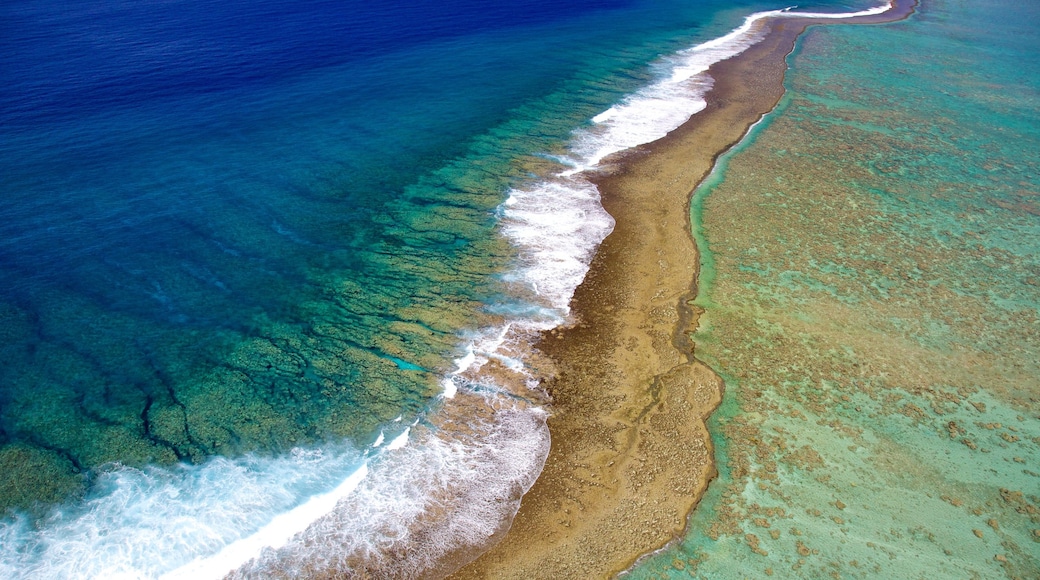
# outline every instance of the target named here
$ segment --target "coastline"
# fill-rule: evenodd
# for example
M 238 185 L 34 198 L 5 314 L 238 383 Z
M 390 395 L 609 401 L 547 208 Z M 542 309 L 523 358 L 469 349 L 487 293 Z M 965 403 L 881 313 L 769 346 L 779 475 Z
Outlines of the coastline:
M 545 333 L 537 346 L 557 370 L 545 386 L 553 401 L 549 426 L 553 444 L 541 475 L 524 498 L 510 529 L 501 542 L 454 574 L 452 578 L 601 577 L 621 573 L 642 556 L 683 535 L 687 520 L 715 473 L 712 444 L 705 421 L 721 400 L 723 381 L 695 357 L 690 334 L 697 326 L 699 313 L 690 303 L 696 296 L 699 254 L 689 227 L 690 193 L 709 174 L 718 156 L 740 141 L 752 125 L 775 107 L 782 95 L 786 61 L 799 35 L 810 25 L 835 21 L 815 18 L 772 18 L 762 24 L 768 28 L 765 38 L 736 57 L 714 64 L 707 73 L 715 80 L 705 109 L 662 139 L 620 154 L 590 179 L 600 188 L 603 205 L 617 223 L 599 248 L 586 277 L 572 298 L 575 325 Z M 899 20 L 912 13 L 914 2 L 900 1 L 885 13 L 848 19 L 841 23 L 879 23 Z

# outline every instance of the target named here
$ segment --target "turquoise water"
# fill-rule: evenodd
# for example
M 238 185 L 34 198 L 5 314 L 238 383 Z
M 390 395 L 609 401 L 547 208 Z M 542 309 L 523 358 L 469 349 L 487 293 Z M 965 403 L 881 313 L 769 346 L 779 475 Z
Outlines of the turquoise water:
M 726 378 L 727 392 L 711 424 L 719 452 L 721 474 L 692 518 L 686 538 L 637 566 L 632 577 L 765 578 L 1034 578 L 1040 575 L 1040 342 L 1036 331 L 1040 313 L 1040 210 L 1037 186 L 1040 181 L 1040 70 L 1036 62 L 1040 13 L 1032 3 L 925 1 L 908 21 L 878 26 L 831 26 L 811 29 L 792 56 L 785 100 L 698 192 L 693 213 L 695 230 L 706 249 L 700 303 L 707 310 L 697 335 L 698 353 Z
M 525 368 L 526 341 L 532 333 L 565 320 L 569 294 L 610 223 L 593 188 L 557 173 L 597 162 L 597 153 L 635 144 L 674 120 L 646 119 L 639 105 L 600 123 L 591 120 L 672 74 L 675 52 L 734 29 L 749 12 L 780 7 L 761 2 L 686 2 L 476 3 L 202 2 L 6 2 L 0 9 L 0 176 L 0 474 L 0 576 L 217 576 L 325 516 L 302 547 L 291 544 L 272 559 L 379 571 L 383 556 L 414 545 L 406 526 L 417 521 L 443 534 L 397 567 L 402 576 L 425 568 L 456 546 L 481 547 L 515 511 L 515 498 L 539 471 L 548 442 L 535 370 Z M 862 3 L 820 2 L 820 8 L 851 9 Z M 376 564 L 351 560 L 363 552 Z

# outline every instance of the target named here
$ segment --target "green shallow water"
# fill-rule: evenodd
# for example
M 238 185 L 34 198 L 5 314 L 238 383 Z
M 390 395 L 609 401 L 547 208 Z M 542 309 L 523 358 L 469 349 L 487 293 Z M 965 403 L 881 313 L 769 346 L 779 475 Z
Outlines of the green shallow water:
M 834 25 L 810 29 L 791 58 L 785 100 L 742 146 L 725 157 L 713 178 L 698 191 L 692 211 L 695 231 L 705 252 L 700 303 L 707 310 L 697 335 L 698 354 L 726 379 L 726 399 L 711 421 L 721 473 L 691 520 L 686 538 L 635 567 L 631 577 L 767 578 L 1040 578 L 1040 190 L 1040 68 L 1035 62 L 1040 7 L 1032 3 L 925 1 L 908 21 L 879 26 Z

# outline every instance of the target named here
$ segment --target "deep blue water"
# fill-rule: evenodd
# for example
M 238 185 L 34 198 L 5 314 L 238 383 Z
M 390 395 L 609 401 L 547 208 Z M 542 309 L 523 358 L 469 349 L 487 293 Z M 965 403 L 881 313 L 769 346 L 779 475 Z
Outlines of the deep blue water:
M 7 359 L 1 391 L 3 440 L 59 449 L 77 470 L 109 460 L 169 459 L 149 438 L 170 439 L 138 423 L 157 405 L 191 407 L 177 392 L 180 384 L 217 368 L 243 338 L 272 335 L 269 324 L 307 325 L 313 322 L 301 305 L 321 301 L 331 279 L 350 278 L 370 290 L 386 267 L 360 255 L 387 238 L 386 225 L 373 223 L 406 185 L 463 150 L 466 139 L 501 119 L 504 111 L 545 89 L 541 66 L 503 77 L 510 54 L 480 54 L 478 46 L 452 45 L 459 38 L 560 20 L 610 7 L 601 1 L 561 9 L 550 4 L 518 3 L 490 8 L 470 2 L 423 4 L 160 2 L 5 3 L 0 102 L 3 156 L 3 199 L 0 244 Z M 79 433 L 56 433 L 26 420 L 24 392 L 53 397 L 76 420 L 132 440 L 121 449 L 80 449 Z M 164 445 L 180 459 L 201 459 L 221 443 L 280 448 L 277 435 L 244 444 L 238 433 Z M 382 311 L 368 324 L 350 319 L 368 304 L 330 316 L 338 323 L 366 326 L 368 335 L 380 332 Z M 352 340 L 359 349 L 375 350 L 367 336 Z M 458 292 L 482 296 L 469 282 Z M 490 215 L 477 224 L 489 236 Z M 501 200 L 491 197 L 479 208 L 485 211 Z M 412 384 L 413 406 L 424 397 Z M 320 438 L 327 425 L 303 435 Z M 456 250 L 448 246 L 441 251 L 449 261 Z M 443 356 L 443 343 L 427 347 Z M 556 65 L 573 72 L 577 62 Z
M 493 5 L 475 0 L 455 0 L 435 4 L 413 1 L 372 3 L 333 1 L 299 3 L 258 2 L 201 3 L 193 2 L 13 2 L 4 4 L 5 33 L 1 43 L 8 77 L 0 101 L 11 122 L 31 124 L 47 119 L 75 117 L 161 98 L 241 89 L 274 83 L 318 69 L 358 61 L 430 42 L 491 30 L 549 22 L 591 11 L 624 6 L 626 1 L 594 1 L 566 4 L 524 1 Z
M 495 230 L 497 210 L 510 187 L 531 178 L 539 155 L 560 150 L 579 126 L 654 78 L 655 59 L 730 30 L 752 11 L 784 7 L 773 3 L 712 1 L 446 2 L 43 1 L 11 0 L 0 5 L 0 412 L 0 509 L 44 514 L 55 503 L 73 504 L 101 493 L 93 484 L 112 462 L 133 466 L 202 463 L 215 456 L 279 455 L 294 447 L 349 442 L 361 448 L 397 417 L 415 417 L 429 406 L 464 342 L 463 336 L 508 292 L 501 276 L 515 266 L 516 252 Z M 808 6 L 844 9 L 864 3 L 824 2 Z

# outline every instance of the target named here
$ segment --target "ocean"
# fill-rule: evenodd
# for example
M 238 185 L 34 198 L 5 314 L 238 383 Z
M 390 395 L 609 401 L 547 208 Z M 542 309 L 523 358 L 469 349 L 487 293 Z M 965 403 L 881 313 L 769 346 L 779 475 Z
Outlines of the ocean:
M 7 577 L 218 577 L 243 564 L 240 575 L 312 575 L 344 569 L 404 577 L 471 559 L 502 532 L 544 461 L 549 442 L 533 337 L 568 320 L 568 299 L 612 222 L 581 173 L 614 152 L 658 138 L 698 109 L 707 82 L 696 74 L 722 45 L 703 45 L 738 28 L 750 13 L 786 7 L 757 1 L 509 3 L 203 2 L 13 2 L 0 6 L 0 350 L 0 575 Z M 816 2 L 799 8 L 846 12 L 870 7 L 866 2 Z

